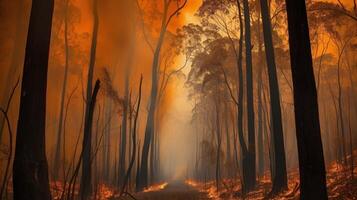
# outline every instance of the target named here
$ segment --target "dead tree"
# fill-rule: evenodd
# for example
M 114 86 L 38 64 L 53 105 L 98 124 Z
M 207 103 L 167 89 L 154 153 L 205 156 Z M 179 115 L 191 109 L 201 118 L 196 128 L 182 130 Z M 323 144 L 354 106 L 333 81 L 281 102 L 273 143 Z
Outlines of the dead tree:
M 46 102 L 47 74 L 49 53 L 54 2 L 53 0 L 33 0 L 25 54 L 25 58 L 20 99 L 20 107 L 17 131 L 15 153 L 13 168 L 13 183 L 14 199 L 19 200 L 30 199 L 47 200 L 51 199 L 51 196 L 49 187 L 48 168 L 45 149 L 45 134 Z
M 139 94 L 138 101 L 136 109 L 136 113 L 135 115 L 133 131 L 132 136 L 132 146 L 133 152 L 132 150 L 131 158 L 128 169 L 126 173 L 121 191 L 121 195 L 124 194 L 126 188 L 128 183 L 129 178 L 131 174 L 132 169 L 134 165 L 136 153 L 136 136 L 137 122 L 139 115 L 139 111 L 141 102 L 142 88 L 142 83 L 143 77 L 141 76 L 139 87 Z M 139 159 L 139 158 L 140 157 L 136 158 Z
M 316 86 L 313 69 L 312 62 L 311 48 L 307 15 L 305 1 L 303 0 L 286 0 L 286 4 L 288 20 L 289 41 L 292 76 L 293 80 L 294 94 L 295 119 L 298 150 L 300 177 L 300 195 L 301 199 L 327 199 L 325 168 L 320 126 Z
M 154 53 L 152 68 L 152 75 L 151 79 L 152 83 L 151 88 L 150 102 L 149 109 L 146 126 L 142 152 L 141 159 L 140 173 L 137 184 L 136 183 L 137 190 L 141 190 L 148 186 L 148 164 L 149 152 L 154 132 L 155 132 L 155 117 L 157 104 L 158 92 L 158 78 L 159 60 L 161 51 L 164 41 L 167 29 L 173 17 L 177 15 L 185 6 L 187 2 L 187 0 L 181 5 L 171 14 L 168 13 L 170 9 L 169 8 L 173 1 L 169 0 L 164 0 L 164 10 L 161 24 L 161 28 L 159 37 Z
M 287 188 L 287 176 L 286 163 L 284 142 L 281 112 L 280 98 L 280 94 L 275 60 L 274 49 L 272 35 L 272 31 L 270 17 L 270 13 L 267 0 L 260 0 L 263 28 L 265 49 L 268 72 L 270 90 L 270 102 L 272 122 L 272 135 L 275 155 L 274 158 L 275 175 L 272 179 L 273 184 L 272 193 L 273 194 L 280 192 L 282 190 Z
M 96 56 L 97 39 L 98 35 L 99 21 L 97 0 L 94 0 L 93 5 L 93 15 L 94 19 L 93 30 L 92 40 L 90 54 L 90 59 L 87 80 L 86 103 L 85 117 L 84 126 L 84 134 L 82 146 L 83 158 L 82 172 L 81 185 L 80 192 L 81 190 L 81 199 L 87 199 L 91 192 L 91 167 L 90 162 L 91 156 L 91 139 L 92 134 L 91 130 L 92 126 L 92 121 L 90 113 L 91 111 L 91 103 L 96 101 L 92 100 L 92 85 Z M 94 94 L 95 89 L 93 93 Z
M 96 98 L 100 87 L 100 82 L 101 81 L 97 80 L 91 97 L 89 102 L 86 103 L 89 103 L 88 121 L 84 128 L 83 146 L 82 149 L 82 158 L 83 162 L 82 169 L 82 177 L 81 181 L 80 190 L 81 199 L 84 200 L 88 199 L 90 195 L 91 189 L 91 162 L 92 158 L 91 153 L 92 149 L 91 148 L 92 130 L 93 118 L 94 110 L 96 102 Z

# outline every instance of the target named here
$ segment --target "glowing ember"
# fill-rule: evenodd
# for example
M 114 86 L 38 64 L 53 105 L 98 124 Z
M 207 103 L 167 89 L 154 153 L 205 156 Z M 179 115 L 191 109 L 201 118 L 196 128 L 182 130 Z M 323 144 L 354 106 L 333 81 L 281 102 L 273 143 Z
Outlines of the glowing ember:
M 164 183 L 153 185 L 145 189 L 143 192 L 152 192 L 162 190 L 169 184 L 166 182 Z
M 185 181 L 186 184 L 193 187 L 197 187 L 200 183 L 197 182 L 193 180 L 188 179 L 188 180 Z

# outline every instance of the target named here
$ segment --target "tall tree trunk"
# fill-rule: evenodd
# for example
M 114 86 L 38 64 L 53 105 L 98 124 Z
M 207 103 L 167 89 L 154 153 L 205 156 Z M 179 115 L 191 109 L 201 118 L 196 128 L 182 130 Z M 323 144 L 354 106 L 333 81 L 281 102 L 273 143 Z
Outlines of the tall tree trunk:
M 280 95 L 276 68 L 274 50 L 272 36 L 271 23 L 270 18 L 270 14 L 267 0 L 260 0 L 261 9 L 263 25 L 264 39 L 266 58 L 268 69 L 268 73 L 270 90 L 270 101 L 272 120 L 272 133 L 274 142 L 274 146 L 275 160 L 274 158 L 275 175 L 273 178 L 272 194 L 278 193 L 282 190 L 287 188 L 287 175 L 285 153 L 283 133 L 281 112 L 280 99 Z
M 53 165 L 54 167 L 54 171 L 53 173 L 56 181 L 59 177 L 59 173 L 61 158 L 61 146 L 62 132 L 63 122 L 64 106 L 66 93 L 67 85 L 67 80 L 69 64 L 69 56 L 68 35 L 68 8 L 69 0 L 66 0 L 64 24 L 65 24 L 64 29 L 64 36 L 65 56 L 65 63 L 64 76 L 61 95 L 60 109 L 58 125 L 57 133 L 56 146 L 54 161 Z M 64 164 L 65 162 L 63 159 L 63 168 L 65 168 Z
M 154 54 L 152 67 L 151 82 L 151 90 L 150 103 L 146 126 L 145 130 L 145 134 L 142 152 L 141 159 L 140 175 L 136 186 L 137 190 L 141 190 L 146 187 L 147 187 L 148 183 L 148 161 L 149 151 L 150 145 L 152 141 L 152 136 L 155 131 L 155 122 L 154 124 L 155 119 L 156 109 L 158 94 L 158 84 L 159 66 L 159 62 L 160 54 L 168 26 L 173 17 L 181 11 L 185 6 L 188 0 L 184 0 L 183 4 L 178 6 L 178 8 L 168 17 L 168 13 L 170 5 L 173 1 L 164 1 L 164 10 L 162 20 L 160 33 L 159 37 Z M 176 2 L 179 4 L 179 1 Z
M 347 161 L 346 142 L 345 131 L 345 127 L 343 115 L 342 102 L 342 94 L 341 75 L 341 60 L 343 52 L 345 48 L 345 44 L 343 48 L 341 51 L 338 59 L 337 68 L 337 74 L 338 92 L 338 98 L 337 96 L 338 104 L 338 109 L 341 132 L 342 147 L 343 157 L 342 161 L 347 167 L 348 162 Z
M 218 98 L 220 97 L 215 97 L 215 113 L 216 111 L 215 120 L 215 124 L 217 141 L 216 158 L 216 167 L 215 172 L 216 186 L 218 192 L 220 188 L 220 161 L 221 143 L 221 135 L 220 114 L 219 102 Z
M 48 63 L 51 33 L 52 19 L 54 4 L 54 0 L 33 0 L 25 54 L 21 94 L 20 97 L 20 110 L 17 128 L 16 144 L 13 168 L 13 190 L 14 194 L 13 198 L 16 200 L 24 200 L 28 199 L 47 200 L 51 199 L 50 189 L 49 188 L 48 167 L 46 157 L 45 144 L 46 95 Z
M 241 9 L 240 1 L 238 0 L 237 1 L 238 13 L 239 19 L 240 31 L 239 48 L 238 52 L 239 52 L 237 60 L 238 76 L 238 107 L 237 116 L 238 138 L 240 143 L 242 155 L 242 173 L 243 177 L 242 186 L 242 190 L 245 192 L 249 191 L 249 155 L 248 148 L 244 139 L 243 130 L 243 94 L 244 96 L 243 87 L 243 68 L 242 63 L 243 41 L 243 23 Z
M 140 145 L 140 140 L 138 140 L 137 155 L 137 162 L 136 177 L 136 189 L 137 193 L 139 191 L 138 189 L 138 185 L 140 177 L 140 147 L 141 143 Z
M 300 177 L 300 195 L 301 199 L 327 199 L 326 183 L 324 158 L 321 137 L 318 106 L 316 87 L 312 63 L 311 47 L 310 42 L 305 0 L 286 0 L 286 4 L 288 20 L 289 40 L 291 63 L 292 74 L 294 90 L 294 96 L 295 118 L 298 150 Z
M 97 39 L 98 35 L 99 21 L 97 6 L 97 0 L 93 0 L 93 16 L 94 18 L 92 39 L 90 55 L 90 59 L 87 80 L 86 103 L 84 133 L 82 146 L 83 158 L 81 184 L 80 192 L 81 198 L 83 200 L 88 198 L 91 192 L 91 151 L 92 133 L 91 128 L 92 130 L 92 122 L 91 103 L 96 101 L 92 97 L 92 84 L 95 64 L 96 56 Z M 94 95 L 94 90 L 93 93 Z
M 141 101 L 142 87 L 142 82 L 143 78 L 142 75 L 140 80 L 139 87 L 139 93 L 138 101 L 136 109 L 136 113 L 135 115 L 133 131 L 132 136 L 132 142 L 133 150 L 131 156 L 131 158 L 128 169 L 126 173 L 121 191 L 121 195 L 124 193 L 127 186 L 128 181 L 130 177 L 132 169 L 134 165 L 136 153 L 136 138 L 137 122 L 139 115 Z M 138 158 L 139 160 L 139 157 Z
M 92 130 L 93 118 L 96 101 L 96 99 L 100 86 L 100 82 L 98 79 L 95 84 L 94 90 L 89 102 L 86 103 L 89 104 L 88 119 L 87 126 L 84 127 L 84 132 L 82 156 L 83 161 L 82 170 L 82 175 L 80 189 L 80 196 L 82 200 L 86 200 L 90 197 L 91 189 L 91 183 L 92 185 L 91 178 L 92 172 L 91 165 L 93 157 L 91 153 Z
M 263 80 L 263 76 L 262 78 L 263 72 L 263 65 L 265 64 L 263 61 L 262 41 L 261 38 L 261 18 L 259 14 L 258 23 L 258 32 L 257 30 L 258 44 L 259 65 L 258 72 L 258 114 L 258 123 L 257 138 L 257 142 L 258 148 L 257 146 L 258 154 L 258 168 L 257 170 L 258 178 L 262 178 L 264 175 L 264 146 L 263 137 L 264 139 L 263 132 L 263 117 L 262 98 Z
M 158 92 L 158 81 L 159 59 L 161 50 L 166 32 L 167 27 L 166 22 L 167 24 L 167 19 L 168 5 L 165 5 L 163 17 L 161 26 L 161 30 L 159 38 L 158 43 L 155 50 L 154 55 L 152 67 L 152 75 L 151 79 L 152 83 L 151 88 L 150 105 L 147 120 L 145 132 L 145 136 L 142 150 L 141 161 L 140 173 L 137 185 L 136 184 L 137 190 L 141 190 L 148 186 L 148 165 L 149 151 L 152 141 L 153 135 L 155 131 L 155 126 L 154 128 L 155 123 L 154 121 L 156 112 L 156 108 Z
M 124 181 L 125 172 L 126 166 L 125 167 L 126 161 L 126 153 L 127 143 L 126 145 L 127 139 L 127 124 L 128 124 L 127 120 L 128 116 L 129 98 L 129 69 L 126 69 L 125 78 L 124 100 L 123 113 L 122 120 L 121 139 L 120 151 L 119 162 L 119 172 L 118 176 L 119 180 L 118 185 L 121 188 Z
M 107 142 L 105 148 L 106 155 L 105 156 L 105 169 L 104 167 L 105 173 L 105 178 L 108 184 L 109 182 L 110 184 L 111 159 L 111 134 L 110 136 L 111 130 L 111 117 L 112 103 L 110 99 L 108 99 L 109 103 L 106 113 L 106 122 L 104 123 L 107 123 L 106 131 L 106 135 L 105 135 Z
M 254 108 L 254 104 L 253 81 L 252 58 L 251 32 L 250 29 L 250 17 L 249 4 L 248 0 L 243 0 L 244 11 L 245 33 L 245 48 L 246 58 L 245 56 L 246 62 L 246 86 L 247 98 L 248 130 L 248 148 L 249 154 L 248 158 L 249 166 L 248 177 L 249 181 L 246 189 L 249 191 L 255 187 L 256 179 L 256 165 L 255 134 L 255 130 L 254 123 L 255 125 Z
M 229 117 L 228 114 L 229 115 L 227 102 L 224 102 L 225 109 L 225 113 L 226 115 L 224 115 L 225 124 L 226 140 L 226 161 L 228 168 L 227 167 L 228 173 L 228 177 L 232 177 L 231 174 L 231 168 L 230 170 L 231 165 L 232 161 L 231 163 L 232 158 L 231 151 L 231 146 L 229 126 L 229 120 L 228 122 Z

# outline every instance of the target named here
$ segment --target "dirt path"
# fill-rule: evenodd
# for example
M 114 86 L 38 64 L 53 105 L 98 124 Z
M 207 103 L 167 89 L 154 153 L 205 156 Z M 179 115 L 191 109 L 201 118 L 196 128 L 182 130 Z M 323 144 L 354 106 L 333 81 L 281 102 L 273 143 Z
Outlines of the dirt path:
M 205 195 L 207 194 L 202 193 L 188 185 L 182 182 L 170 182 L 164 189 L 159 191 L 147 192 L 142 192 L 138 194 L 135 195 L 135 198 L 137 198 L 137 200 L 205 200 L 210 199 Z

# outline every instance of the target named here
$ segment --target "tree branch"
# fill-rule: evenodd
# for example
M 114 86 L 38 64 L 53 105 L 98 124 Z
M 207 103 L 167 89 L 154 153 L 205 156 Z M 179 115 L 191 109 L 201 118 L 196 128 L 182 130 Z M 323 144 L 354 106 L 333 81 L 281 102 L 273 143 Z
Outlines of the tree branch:
M 184 8 L 187 3 L 188 0 L 185 0 L 184 3 L 173 12 L 168 19 L 168 21 L 166 23 L 165 28 L 167 28 L 169 24 L 173 17 L 179 13 L 181 9 L 182 10 Z M 170 4 L 171 0 L 167 3 Z

